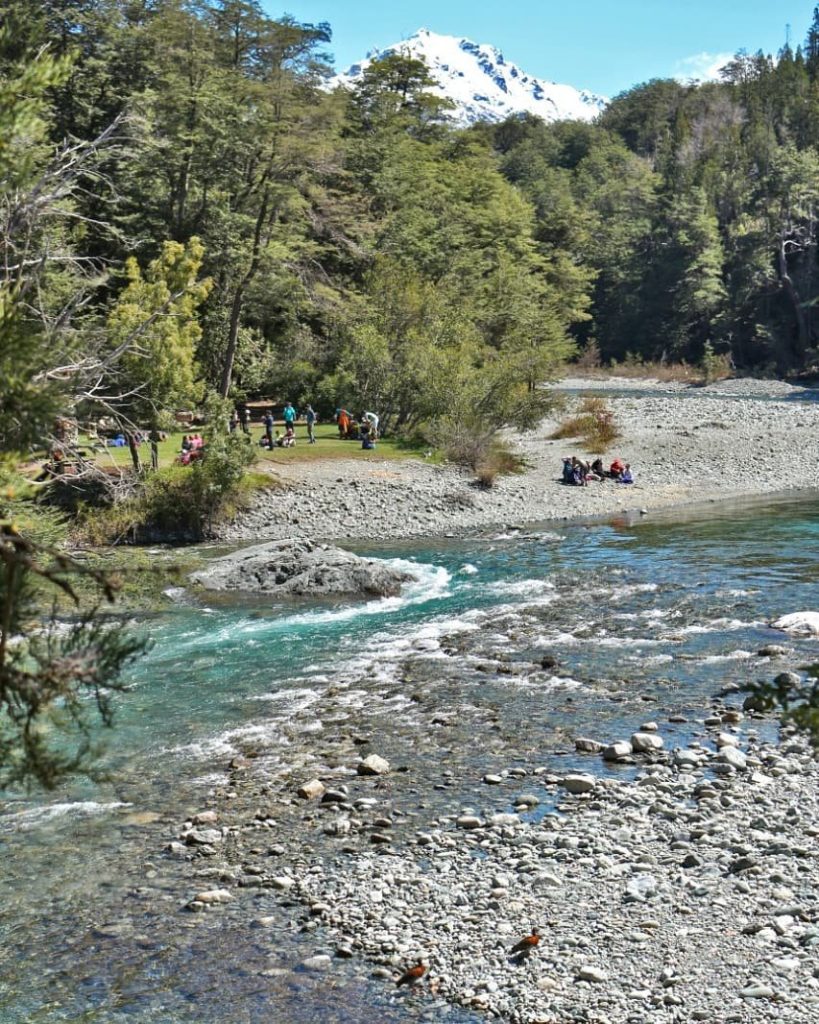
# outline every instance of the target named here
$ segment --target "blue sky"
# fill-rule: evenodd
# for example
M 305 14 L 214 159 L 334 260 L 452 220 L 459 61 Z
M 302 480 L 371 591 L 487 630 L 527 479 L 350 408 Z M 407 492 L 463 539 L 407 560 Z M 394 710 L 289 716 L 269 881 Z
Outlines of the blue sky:
M 702 77 L 737 50 L 776 52 L 784 42 L 787 23 L 791 24 L 794 43 L 803 41 L 817 0 L 415 0 L 262 0 L 263 7 L 274 17 L 287 13 L 302 22 L 328 21 L 333 29 L 333 46 L 338 70 L 363 57 L 368 50 L 392 44 L 424 27 L 443 34 L 464 36 L 499 47 L 507 58 L 530 74 L 611 95 L 651 78 L 686 75 Z

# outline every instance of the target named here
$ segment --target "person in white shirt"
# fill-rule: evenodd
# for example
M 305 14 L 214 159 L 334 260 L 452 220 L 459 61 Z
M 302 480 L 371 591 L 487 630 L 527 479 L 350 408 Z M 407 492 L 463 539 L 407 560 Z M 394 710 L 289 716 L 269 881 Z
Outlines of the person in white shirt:
M 378 437 L 379 419 L 378 415 L 372 412 L 366 412 L 366 411 L 361 414 L 361 419 L 367 421 L 370 425 L 370 437 L 374 442 Z

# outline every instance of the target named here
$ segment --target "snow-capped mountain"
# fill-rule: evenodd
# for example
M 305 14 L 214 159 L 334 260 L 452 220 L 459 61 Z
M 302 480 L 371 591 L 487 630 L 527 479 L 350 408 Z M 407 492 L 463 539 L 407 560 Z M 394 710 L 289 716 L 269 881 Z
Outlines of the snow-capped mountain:
M 371 51 L 366 58 L 337 76 L 331 84 L 353 87 L 371 62 L 394 53 L 404 53 L 425 61 L 441 95 L 453 101 L 455 106 L 450 115 L 458 124 L 469 124 L 479 121 L 500 121 L 511 115 L 529 112 L 548 122 L 569 119 L 591 120 L 607 105 L 607 99 L 573 87 L 542 80 L 526 74 L 514 64 L 507 62 L 502 53 L 494 47 L 422 29 L 409 38 L 386 48 Z

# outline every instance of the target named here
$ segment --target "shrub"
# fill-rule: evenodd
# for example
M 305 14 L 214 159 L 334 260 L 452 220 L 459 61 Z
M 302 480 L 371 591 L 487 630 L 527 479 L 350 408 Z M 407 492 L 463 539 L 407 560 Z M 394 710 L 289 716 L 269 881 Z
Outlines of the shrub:
M 594 370 L 599 370 L 601 366 L 601 352 L 596 339 L 590 338 L 576 359 L 574 365 L 578 369 L 587 371 Z
M 819 748 L 819 664 L 812 664 L 802 667 L 807 675 L 806 680 L 797 682 L 789 672 L 778 674 L 773 681 L 761 681 L 747 685 L 744 689 L 752 695 L 754 709 L 763 712 L 775 711 L 779 714 L 784 725 L 791 725 L 808 736 L 814 747 Z
M 493 487 L 497 476 L 521 472 L 524 467 L 524 459 L 502 442 L 495 441 L 475 467 L 477 481 L 479 485 L 487 489 Z
M 729 378 L 733 372 L 733 363 L 729 353 L 716 353 L 711 342 L 705 341 L 701 363 L 701 368 L 703 379 L 705 384 Z
M 498 442 L 493 448 L 490 456 L 493 464 L 496 468 L 498 473 L 502 475 L 517 474 L 523 472 L 526 467 L 526 461 L 521 455 L 510 448 L 502 442 Z
M 459 465 L 474 469 L 486 460 L 493 446 L 495 431 L 491 430 L 483 431 L 472 429 L 452 423 L 448 431 L 444 431 L 445 441 L 442 447 L 445 457 L 449 460 Z M 431 437 L 435 436 L 434 432 Z
M 646 361 L 639 357 L 629 353 L 622 362 L 611 361 L 605 371 L 604 376 L 654 380 L 662 382 L 694 382 L 699 377 L 699 370 L 684 361 L 677 363 L 672 363 L 657 361 Z
M 111 544 L 160 539 L 196 541 L 210 535 L 217 524 L 232 517 L 261 486 L 277 486 L 276 481 L 265 474 L 246 474 L 247 467 L 255 460 L 255 451 L 244 434 L 217 433 L 208 438 L 204 457 L 188 466 L 174 465 L 147 475 L 134 495 L 106 509 L 85 510 L 81 518 L 81 532 L 84 539 L 92 544 Z
M 579 412 L 575 415 L 564 419 L 550 436 L 554 439 L 577 438 L 581 439 L 586 449 L 603 454 L 619 436 L 620 432 L 614 420 L 614 414 L 605 399 L 595 396 L 587 396 L 582 400 Z

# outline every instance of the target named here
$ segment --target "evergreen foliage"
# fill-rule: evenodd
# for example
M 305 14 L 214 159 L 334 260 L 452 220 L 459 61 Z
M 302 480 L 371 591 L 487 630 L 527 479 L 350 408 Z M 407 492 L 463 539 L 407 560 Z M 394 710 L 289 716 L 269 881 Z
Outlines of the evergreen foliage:
M 816 198 L 819 163 L 819 10 L 801 47 L 772 56 L 739 52 L 724 68 L 721 81 L 696 85 L 655 79 L 616 97 L 594 124 L 544 124 L 530 116 L 464 130 L 455 128 L 424 64 L 399 51 L 371 64 L 353 94 L 327 91 L 329 27 L 271 18 L 256 0 L 165 0 L 161 3 L 10 0 L 0 47 L 0 70 L 24 92 L 26 76 L 43 75 L 41 45 L 50 46 L 48 87 L 16 115 L 37 122 L 31 146 L 15 143 L 29 131 L 18 126 L 3 134 L 20 174 L 45 146 L 96 138 L 117 116 L 127 118 L 127 145 L 108 155 L 101 169 L 112 189 L 87 188 L 75 200 L 87 253 L 107 267 L 162 259 L 168 241 L 184 246 L 201 239 L 201 276 L 213 281 L 209 295 L 196 297 L 195 360 L 204 383 L 233 399 L 255 394 L 346 405 L 379 402 L 393 427 L 424 419 L 437 397 L 418 382 L 437 359 L 481 369 L 500 358 L 532 389 L 574 348 L 594 339 L 603 360 L 633 358 L 701 362 L 707 343 L 739 368 L 783 373 L 810 369 L 818 360 Z M 390 312 L 429 287 L 438 293 L 438 313 L 427 300 L 408 339 Z M 92 304 L 106 319 L 111 290 L 104 288 Z M 382 383 L 401 368 L 414 380 Z M 412 411 L 392 391 L 418 396 Z

